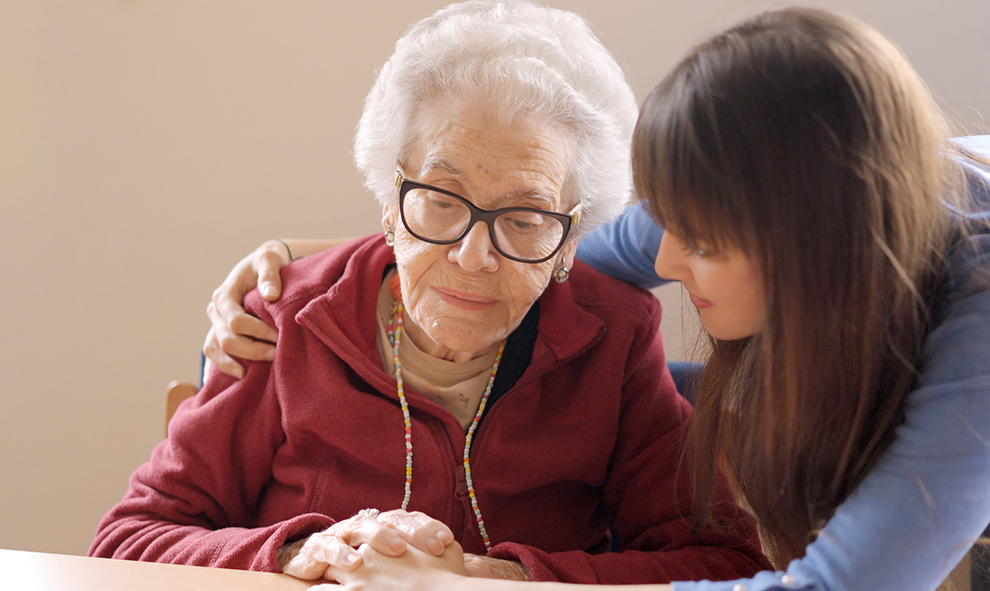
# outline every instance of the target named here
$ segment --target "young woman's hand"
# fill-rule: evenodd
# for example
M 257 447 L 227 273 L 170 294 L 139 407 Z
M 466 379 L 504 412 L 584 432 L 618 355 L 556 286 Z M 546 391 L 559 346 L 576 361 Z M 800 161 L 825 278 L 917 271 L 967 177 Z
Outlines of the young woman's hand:
M 280 269 L 294 260 L 320 252 L 348 242 L 350 238 L 329 240 L 290 239 L 266 241 L 236 265 L 222 284 L 215 290 L 207 311 L 212 325 L 204 342 L 203 351 L 207 359 L 225 373 L 238 378 L 243 377 L 243 367 L 233 359 L 231 355 L 251 360 L 271 360 L 274 356 L 277 331 L 259 319 L 246 313 L 243 308 L 244 296 L 256 286 L 263 298 L 273 302 L 280 297 L 282 288 L 280 276 Z
M 251 360 L 271 360 L 274 356 L 277 331 L 259 319 L 246 313 L 242 306 L 245 295 L 257 285 L 259 291 L 264 298 L 274 302 L 281 294 L 280 268 L 291 262 L 287 246 L 279 240 L 271 240 L 264 243 L 237 264 L 224 281 L 214 292 L 207 310 L 212 326 L 207 335 L 203 348 L 204 355 L 223 372 L 238 378 L 243 377 L 243 367 L 233 359 L 231 355 Z
M 464 560 L 466 574 L 471 577 L 510 580 L 531 581 L 532 577 L 528 568 L 520 562 L 492 558 L 465 553 Z
M 378 552 L 369 545 L 362 545 L 357 550 L 361 557 L 360 566 L 347 570 L 331 568 L 328 574 L 341 585 L 320 585 L 311 587 L 309 591 L 410 591 L 414 590 L 429 591 L 439 591 L 443 589 L 470 589 L 470 582 L 462 577 L 466 574 L 464 566 L 464 558 L 460 545 L 454 541 L 439 558 L 411 546 L 400 556 L 394 557 Z

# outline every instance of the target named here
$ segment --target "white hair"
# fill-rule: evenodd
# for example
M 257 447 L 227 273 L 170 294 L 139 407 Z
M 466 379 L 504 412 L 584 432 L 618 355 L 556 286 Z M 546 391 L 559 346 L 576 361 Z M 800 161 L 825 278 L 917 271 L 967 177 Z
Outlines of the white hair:
M 354 157 L 366 185 L 383 205 L 393 203 L 398 194 L 394 183 L 396 167 L 420 138 L 415 122 L 418 113 L 439 101 L 457 102 L 483 99 L 485 107 L 498 119 L 505 122 L 518 115 L 535 116 L 569 135 L 574 150 L 567 187 L 583 205 L 583 220 L 571 236 L 575 240 L 619 212 L 629 200 L 631 188 L 630 145 L 638 112 L 634 95 L 620 67 L 583 18 L 573 13 L 516 0 L 474 0 L 448 6 L 410 27 L 397 43 L 394 54 L 385 62 L 367 99 L 355 134 Z

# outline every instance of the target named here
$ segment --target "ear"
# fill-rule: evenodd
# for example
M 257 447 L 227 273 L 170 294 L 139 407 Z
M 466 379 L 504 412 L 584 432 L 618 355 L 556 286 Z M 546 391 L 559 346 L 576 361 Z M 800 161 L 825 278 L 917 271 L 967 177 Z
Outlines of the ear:
M 397 226 L 397 211 L 395 205 L 391 204 L 383 206 L 382 221 L 383 229 L 387 231 L 391 229 L 394 231 Z

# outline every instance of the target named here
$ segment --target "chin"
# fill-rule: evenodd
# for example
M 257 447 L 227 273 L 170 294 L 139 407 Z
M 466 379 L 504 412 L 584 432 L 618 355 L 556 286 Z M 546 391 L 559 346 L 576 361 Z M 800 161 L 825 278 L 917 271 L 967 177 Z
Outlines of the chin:
M 431 341 L 438 345 L 455 351 L 476 352 L 484 351 L 491 346 L 485 343 L 497 342 L 500 331 L 492 330 L 492 325 L 488 323 L 478 322 L 473 319 L 463 317 L 459 314 L 453 315 L 429 315 L 424 318 L 415 318 L 414 322 Z
M 738 340 L 750 337 L 757 333 L 752 331 L 734 328 L 720 327 L 714 327 L 710 328 L 703 323 L 702 325 L 706 333 L 713 338 L 724 341 L 731 341 Z
M 504 337 L 481 330 L 474 330 L 466 332 L 459 330 L 446 330 L 435 333 L 428 333 L 434 342 L 455 351 L 461 351 L 479 355 L 497 346 Z

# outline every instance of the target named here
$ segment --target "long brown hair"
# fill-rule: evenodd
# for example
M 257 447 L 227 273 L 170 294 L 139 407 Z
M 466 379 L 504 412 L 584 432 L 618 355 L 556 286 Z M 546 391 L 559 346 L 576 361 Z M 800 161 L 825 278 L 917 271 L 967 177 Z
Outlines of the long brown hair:
M 963 195 L 961 173 L 949 158 L 945 124 L 923 83 L 896 47 L 879 33 L 861 23 L 818 10 L 791 9 L 766 13 L 736 26 L 693 50 L 647 98 L 634 136 L 633 165 L 637 192 L 663 227 L 686 242 L 740 248 L 761 268 L 767 301 L 766 324 L 757 335 L 737 341 L 711 340 L 712 353 L 697 389 L 693 430 L 696 510 L 707 519 L 717 468 L 723 468 L 759 520 L 769 556 L 780 565 L 803 555 L 805 547 L 873 467 L 903 421 L 907 396 L 917 382 L 916 362 L 942 278 L 943 258 L 954 228 L 944 201 Z

